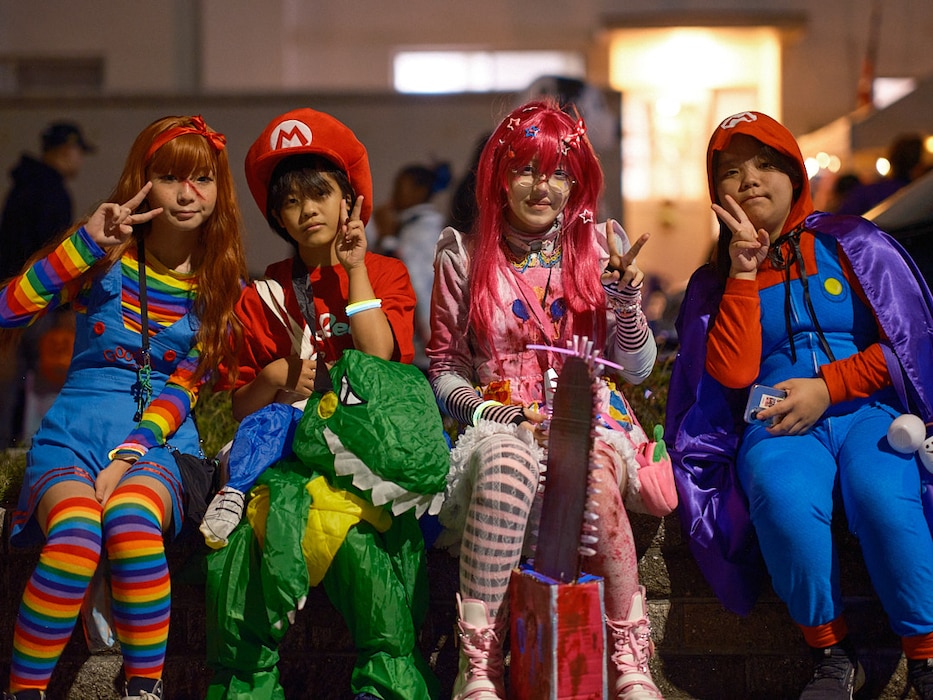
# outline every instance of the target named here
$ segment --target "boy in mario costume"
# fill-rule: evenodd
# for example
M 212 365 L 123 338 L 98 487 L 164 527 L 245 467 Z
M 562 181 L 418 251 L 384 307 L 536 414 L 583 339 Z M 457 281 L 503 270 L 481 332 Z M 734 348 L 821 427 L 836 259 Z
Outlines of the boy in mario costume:
M 416 647 L 417 632 L 428 606 L 424 545 L 416 516 L 440 509 L 448 466 L 448 447 L 431 389 L 412 361 L 414 295 L 403 263 L 367 251 L 364 227 L 372 209 L 372 187 L 367 151 L 348 127 L 325 113 L 300 108 L 273 119 L 251 147 L 245 160 L 249 189 L 274 232 L 295 247 L 296 255 L 267 267 L 266 276 L 246 288 L 236 310 L 246 329 L 232 401 L 233 415 L 241 422 L 229 454 L 230 480 L 213 502 L 200 529 L 214 551 L 208 558 L 208 661 L 216 670 L 208 698 L 285 698 L 277 670 L 278 646 L 298 609 L 303 608 L 309 587 L 321 583 L 348 624 L 358 652 L 350 687 L 356 699 L 409 700 L 436 697 L 439 685 Z

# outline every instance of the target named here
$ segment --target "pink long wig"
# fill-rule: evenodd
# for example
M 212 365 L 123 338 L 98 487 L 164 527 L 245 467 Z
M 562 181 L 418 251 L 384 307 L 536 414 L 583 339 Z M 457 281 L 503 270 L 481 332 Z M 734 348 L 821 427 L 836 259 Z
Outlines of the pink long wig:
M 585 124 L 562 111 L 555 100 L 530 102 L 517 108 L 500 123 L 488 140 L 478 163 L 476 192 L 479 214 L 474 230 L 475 240 L 470 270 L 470 322 L 480 342 L 489 348 L 490 322 L 504 301 L 499 298 L 499 277 L 512 273 L 502 246 L 507 229 L 508 189 L 512 170 L 536 161 L 538 171 L 550 173 L 559 168 L 566 170 L 575 182 L 570 191 L 568 201 L 562 213 L 562 277 L 565 301 L 577 332 L 585 333 L 600 346 L 604 343 L 606 328 L 605 295 L 600 282 L 600 250 L 596 241 L 595 220 L 599 198 L 603 187 L 603 173 L 597 157 L 585 133 Z

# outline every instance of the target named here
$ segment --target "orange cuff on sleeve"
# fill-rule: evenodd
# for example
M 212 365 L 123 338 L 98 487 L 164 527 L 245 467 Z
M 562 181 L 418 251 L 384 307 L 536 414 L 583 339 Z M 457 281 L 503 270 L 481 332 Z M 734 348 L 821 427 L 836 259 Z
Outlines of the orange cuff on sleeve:
M 933 658 L 933 632 L 925 634 L 912 636 L 902 638 L 902 648 L 907 659 L 920 659 L 918 660 Z
M 830 622 L 816 626 L 809 626 L 799 625 L 808 646 L 812 648 L 821 649 L 838 644 L 848 635 L 848 628 L 844 617 L 840 616 Z

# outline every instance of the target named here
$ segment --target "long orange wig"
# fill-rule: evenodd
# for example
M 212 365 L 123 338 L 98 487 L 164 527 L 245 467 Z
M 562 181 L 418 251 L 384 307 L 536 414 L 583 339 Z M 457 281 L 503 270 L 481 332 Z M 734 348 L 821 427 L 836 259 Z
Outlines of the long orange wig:
M 213 213 L 202 226 L 192 262 L 192 273 L 199 278 L 194 310 L 199 320 L 198 341 L 200 345 L 200 359 L 195 378 L 201 379 L 212 370 L 222 365 L 234 372 L 238 366 L 237 352 L 242 341 L 242 325 L 234 313 L 234 307 L 248 276 L 242 239 L 243 225 L 226 149 L 213 145 L 223 138 L 204 124 L 199 117 L 169 116 L 156 120 L 142 130 L 132 145 L 119 180 L 105 201 L 121 203 L 128 201 L 150 180 L 153 173 L 170 173 L 181 179 L 206 171 L 212 173 L 217 187 L 217 200 Z M 108 250 L 106 256 L 90 268 L 76 283 L 83 286 L 90 277 L 102 274 L 120 259 L 127 249 L 135 246 L 138 238 L 147 236 L 152 226 L 148 222 L 137 226 L 133 236 Z M 88 221 L 84 216 L 56 240 L 35 254 L 26 264 L 24 270 L 43 257 Z M 179 129 L 192 131 L 169 139 L 150 152 L 157 141 L 164 141 L 166 131 Z

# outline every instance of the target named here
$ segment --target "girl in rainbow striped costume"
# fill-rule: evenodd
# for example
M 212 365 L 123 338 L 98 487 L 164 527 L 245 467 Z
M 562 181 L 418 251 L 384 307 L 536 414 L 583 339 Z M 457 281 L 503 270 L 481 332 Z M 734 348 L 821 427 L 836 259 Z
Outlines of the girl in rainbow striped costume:
M 106 202 L 34 258 L 0 290 L 0 342 L 13 342 L 19 330 L 53 309 L 67 303 L 78 312 L 75 346 L 65 385 L 32 440 L 22 491 L 13 517 L 11 539 L 18 546 L 45 540 L 38 564 L 27 585 L 16 620 L 8 699 L 44 698 L 52 673 L 71 634 L 93 575 L 105 555 L 110 563 L 113 621 L 124 659 L 125 697 L 131 700 L 162 698 L 162 678 L 170 616 L 170 583 L 163 538 L 177 535 L 183 523 L 187 491 L 173 453 L 200 453 L 198 433 L 190 414 L 210 368 L 221 362 L 235 368 L 234 340 L 241 332 L 232 310 L 246 275 L 239 211 L 222 135 L 208 128 L 200 117 L 165 117 L 150 124 L 135 139 L 119 182 Z M 141 340 L 144 322 L 148 325 L 149 351 Z

